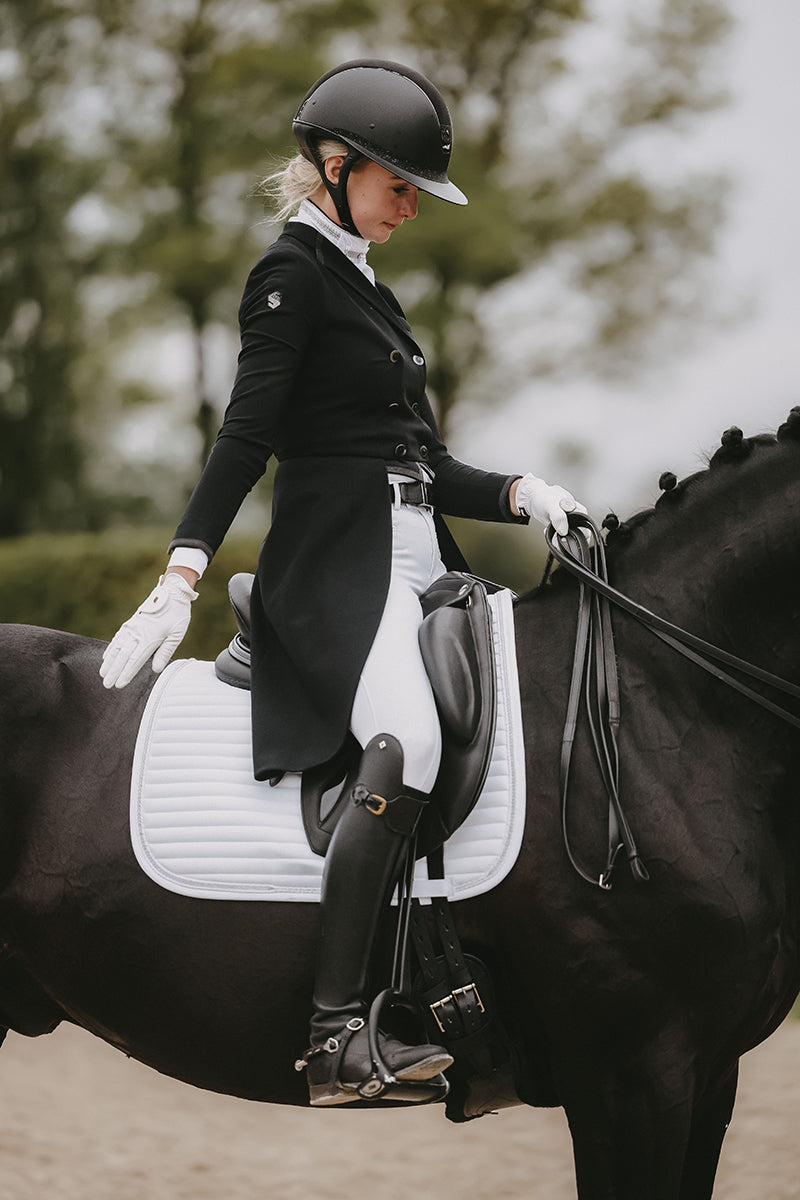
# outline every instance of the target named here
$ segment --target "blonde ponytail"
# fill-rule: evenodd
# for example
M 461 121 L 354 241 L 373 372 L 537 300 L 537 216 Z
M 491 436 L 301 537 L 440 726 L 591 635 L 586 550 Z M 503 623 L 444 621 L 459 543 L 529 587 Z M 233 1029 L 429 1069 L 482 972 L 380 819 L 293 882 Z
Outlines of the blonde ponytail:
M 268 198 L 277 208 L 273 219 L 282 223 L 294 214 L 302 202 L 314 195 L 323 184 L 316 166 L 302 155 L 298 154 L 278 165 L 278 169 L 262 180 L 257 189 L 257 193 Z M 346 144 L 332 139 L 324 139 L 317 145 L 318 153 L 323 161 L 334 156 L 346 156 L 350 150 Z

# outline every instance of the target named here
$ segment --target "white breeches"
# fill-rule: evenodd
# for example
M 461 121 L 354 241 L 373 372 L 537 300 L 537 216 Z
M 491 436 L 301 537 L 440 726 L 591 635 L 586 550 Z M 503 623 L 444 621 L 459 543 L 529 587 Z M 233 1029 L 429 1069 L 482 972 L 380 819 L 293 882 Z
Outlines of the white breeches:
M 351 718 L 351 730 L 362 747 L 377 733 L 389 733 L 398 739 L 404 751 L 404 783 L 426 793 L 430 791 L 437 776 L 441 754 L 440 726 L 432 691 L 422 660 L 417 637 L 423 613 L 418 598 L 446 568 L 442 563 L 432 515 L 426 508 L 405 505 L 392 507 L 393 546 L 391 579 L 384 612 L 357 688 Z

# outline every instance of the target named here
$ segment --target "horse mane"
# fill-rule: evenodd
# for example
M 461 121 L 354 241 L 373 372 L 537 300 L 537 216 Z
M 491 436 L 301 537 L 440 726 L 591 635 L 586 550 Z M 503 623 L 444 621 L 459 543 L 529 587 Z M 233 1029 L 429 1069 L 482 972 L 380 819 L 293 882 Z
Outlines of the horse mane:
M 606 540 L 609 545 L 630 540 L 636 530 L 650 521 L 656 512 L 664 507 L 678 504 L 697 487 L 698 483 L 719 467 L 738 464 L 748 459 L 754 450 L 775 445 L 786 440 L 800 441 L 800 406 L 796 406 L 791 411 L 787 419 L 779 428 L 776 434 L 765 433 L 746 438 L 740 428 L 733 426 L 723 433 L 720 445 L 708 459 L 706 467 L 680 480 L 670 471 L 662 472 L 658 482 L 662 493 L 654 506 L 639 511 L 623 522 L 612 511 L 604 518 L 602 525 L 606 532 Z
M 669 506 L 677 506 L 712 472 L 721 467 L 743 463 L 758 448 L 772 447 L 783 441 L 800 441 L 800 406 L 795 406 L 775 434 L 765 433 L 746 438 L 740 428 L 734 425 L 723 433 L 720 445 L 706 461 L 707 466 L 679 480 L 673 472 L 664 471 L 659 478 L 660 496 L 653 506 L 638 511 L 622 522 L 614 512 L 609 512 L 602 522 L 607 546 L 612 549 L 629 543 L 636 533 L 648 525 L 657 511 Z M 524 600 L 537 596 L 545 585 L 570 581 L 569 573 L 556 570 L 551 575 L 548 570 L 546 580 L 520 598 Z

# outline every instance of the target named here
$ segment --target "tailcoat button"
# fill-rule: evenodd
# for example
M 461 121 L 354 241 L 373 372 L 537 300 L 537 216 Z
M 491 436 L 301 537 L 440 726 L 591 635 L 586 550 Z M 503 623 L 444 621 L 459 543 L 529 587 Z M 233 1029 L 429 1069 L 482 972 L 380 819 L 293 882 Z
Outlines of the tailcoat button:
M 426 458 L 429 452 L 427 446 L 421 445 L 419 448 L 419 452 L 422 458 Z
M 395 448 L 394 452 L 396 457 L 401 459 L 407 456 L 408 452 L 407 446 L 403 444 L 398 444 Z
M 402 355 L 401 351 L 397 349 L 393 349 L 390 354 L 390 360 L 392 363 L 396 363 L 402 359 Z
M 414 364 L 419 365 L 424 365 L 424 361 L 425 361 L 423 357 L 419 355 L 414 355 L 413 360 Z
M 412 412 L 418 415 L 420 411 L 420 407 L 418 403 L 414 402 L 411 406 Z
M 388 411 L 393 412 L 399 410 L 400 406 L 399 402 L 393 402 L 388 405 Z

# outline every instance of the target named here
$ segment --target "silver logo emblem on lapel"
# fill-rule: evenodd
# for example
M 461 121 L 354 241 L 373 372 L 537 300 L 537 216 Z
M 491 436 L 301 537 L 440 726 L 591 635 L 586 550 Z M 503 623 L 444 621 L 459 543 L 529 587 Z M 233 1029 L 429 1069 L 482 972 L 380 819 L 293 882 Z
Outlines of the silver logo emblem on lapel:
M 267 296 L 267 303 L 268 307 L 273 310 L 279 307 L 282 301 L 282 294 L 278 291 L 274 291 Z

